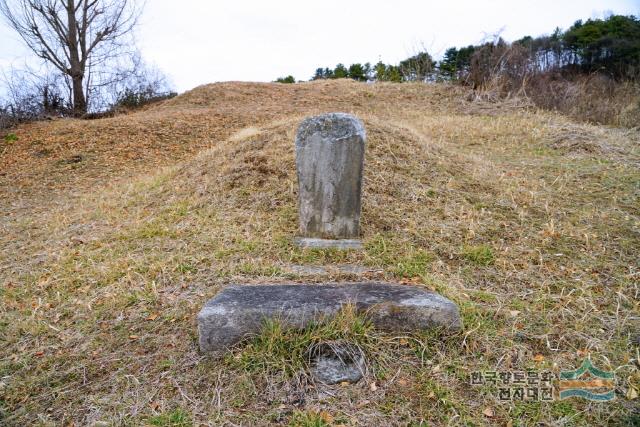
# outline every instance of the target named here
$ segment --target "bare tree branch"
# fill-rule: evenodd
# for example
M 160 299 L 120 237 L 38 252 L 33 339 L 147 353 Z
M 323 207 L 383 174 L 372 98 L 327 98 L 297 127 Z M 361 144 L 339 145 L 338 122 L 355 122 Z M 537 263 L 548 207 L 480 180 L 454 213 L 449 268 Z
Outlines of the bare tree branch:
M 11 27 L 18 33 L 25 43 L 36 55 L 52 65 L 71 80 L 74 111 L 78 114 L 85 114 L 92 85 L 90 80 L 85 84 L 85 78 L 90 74 L 86 68 L 105 64 L 111 59 L 115 59 L 124 52 L 122 40 L 132 35 L 132 31 L 137 23 L 141 8 L 136 5 L 135 0 L 0 0 L 0 13 Z

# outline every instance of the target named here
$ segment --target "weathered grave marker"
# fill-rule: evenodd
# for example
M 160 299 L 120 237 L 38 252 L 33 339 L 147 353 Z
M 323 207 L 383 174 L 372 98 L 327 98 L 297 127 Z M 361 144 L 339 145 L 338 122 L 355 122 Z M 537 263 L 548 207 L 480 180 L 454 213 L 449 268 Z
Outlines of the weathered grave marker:
M 218 353 L 233 346 L 249 335 L 259 332 L 266 319 L 278 319 L 287 327 L 302 328 L 327 316 L 335 316 L 345 305 L 354 305 L 357 310 L 367 316 L 377 328 L 397 333 L 405 333 L 437 327 L 456 330 L 462 327 L 458 307 L 451 301 L 435 293 L 419 287 L 385 283 L 366 282 L 345 284 L 271 285 L 242 285 L 228 286 L 205 304 L 198 316 L 199 343 L 202 351 Z M 362 182 L 366 133 L 361 122 L 355 117 L 342 113 L 330 113 L 304 120 L 298 129 L 296 137 L 296 162 L 299 184 L 300 236 L 296 241 L 300 246 L 348 248 L 362 247 L 359 238 Z M 313 367 L 314 376 L 323 382 L 356 381 L 361 377 L 364 364 L 363 355 L 354 354 L 347 342 L 344 347 L 317 347 Z
M 366 134 L 362 122 L 354 116 L 343 113 L 329 113 L 305 119 L 298 128 L 295 141 L 297 174 L 299 186 L 299 216 L 301 237 L 296 239 L 297 244 L 304 247 L 334 247 L 344 249 L 361 247 L 361 243 L 358 239 L 360 231 L 361 198 Z

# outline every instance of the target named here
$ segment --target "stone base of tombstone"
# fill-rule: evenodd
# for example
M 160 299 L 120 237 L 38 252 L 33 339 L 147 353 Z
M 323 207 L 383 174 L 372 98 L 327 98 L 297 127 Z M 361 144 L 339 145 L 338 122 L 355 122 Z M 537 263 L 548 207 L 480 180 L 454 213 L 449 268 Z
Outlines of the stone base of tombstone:
M 355 239 L 324 239 L 316 238 L 298 237 L 294 239 L 294 243 L 299 247 L 304 248 L 319 248 L 317 249 L 331 248 L 343 250 L 356 249 L 363 249 L 362 241 Z
M 198 315 L 199 344 L 202 351 L 217 353 L 234 346 L 248 336 L 258 333 L 267 319 L 278 319 L 285 327 L 302 328 L 329 316 L 335 315 L 346 305 L 353 305 L 360 312 L 365 314 L 378 329 L 395 333 L 409 333 L 434 328 L 457 330 L 462 327 L 458 308 L 454 303 L 438 294 L 416 286 L 371 282 L 364 283 L 326 284 L 235 285 L 228 286 L 214 298 L 208 301 Z

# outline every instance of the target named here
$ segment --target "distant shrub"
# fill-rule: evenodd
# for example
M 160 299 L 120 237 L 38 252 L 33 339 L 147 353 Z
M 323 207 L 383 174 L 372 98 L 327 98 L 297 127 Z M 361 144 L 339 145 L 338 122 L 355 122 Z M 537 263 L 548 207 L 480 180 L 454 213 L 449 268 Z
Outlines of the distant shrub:
M 291 75 L 284 77 L 280 77 L 277 79 L 276 80 L 277 83 L 281 83 L 290 84 L 295 83 L 295 78 Z
M 158 93 L 153 87 L 149 86 L 150 87 L 134 88 L 127 88 L 121 93 L 120 93 L 116 102 L 112 109 L 117 110 L 122 108 L 129 109 L 135 109 L 153 103 L 176 97 L 178 93 L 174 92 Z
M 348 78 L 349 76 L 349 72 L 345 65 L 341 63 L 338 63 L 333 71 L 333 78 L 337 79 L 342 78 Z
M 46 82 L 45 83 L 20 80 L 22 84 L 15 82 L 6 83 L 6 87 L 10 95 L 0 100 L 0 129 L 7 129 L 15 126 L 21 123 L 43 119 L 50 116 L 61 116 L 67 114 L 69 109 L 63 98 L 59 89 L 53 85 Z
M 619 125 L 632 128 L 636 128 L 640 127 L 640 95 L 635 101 L 629 104 L 624 108 L 622 110 L 618 118 Z
M 585 75 L 575 75 L 559 72 L 554 72 L 541 75 L 534 76 L 526 83 L 526 94 L 538 106 L 546 109 L 558 111 L 577 119 L 593 123 L 630 127 L 640 127 L 640 86 L 636 83 L 628 81 L 618 81 L 608 76 L 601 74 Z
M 350 78 L 358 81 L 367 81 L 368 77 L 367 75 L 367 71 L 366 67 L 359 63 L 356 63 L 349 66 L 348 70 L 348 74 Z

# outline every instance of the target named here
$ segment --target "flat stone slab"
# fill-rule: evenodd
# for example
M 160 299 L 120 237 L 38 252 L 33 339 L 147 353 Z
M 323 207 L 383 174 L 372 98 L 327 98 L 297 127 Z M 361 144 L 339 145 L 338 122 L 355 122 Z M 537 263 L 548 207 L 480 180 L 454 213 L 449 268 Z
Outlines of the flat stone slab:
M 327 284 L 234 285 L 228 286 L 206 304 L 198 315 L 199 344 L 202 352 L 220 352 L 233 346 L 249 335 L 259 333 L 266 319 L 278 319 L 287 327 L 302 328 L 325 317 L 335 315 L 344 305 L 353 304 L 359 312 L 364 312 L 377 329 L 397 333 L 406 333 L 438 327 L 456 331 L 462 327 L 458 308 L 453 302 L 436 293 L 414 286 L 374 282 L 365 283 Z
M 362 275 L 369 275 L 380 274 L 384 272 L 384 269 L 367 267 L 358 265 L 351 265 L 347 264 L 341 265 L 330 265 L 326 266 L 320 265 L 297 265 L 287 265 L 286 268 L 289 272 L 302 276 L 311 276 L 322 275 L 339 274 Z
M 361 241 L 356 239 L 330 239 L 312 238 L 298 237 L 294 239 L 294 243 L 298 246 L 304 248 L 315 248 L 320 249 L 331 248 L 343 250 L 356 249 L 362 249 L 363 246 Z

